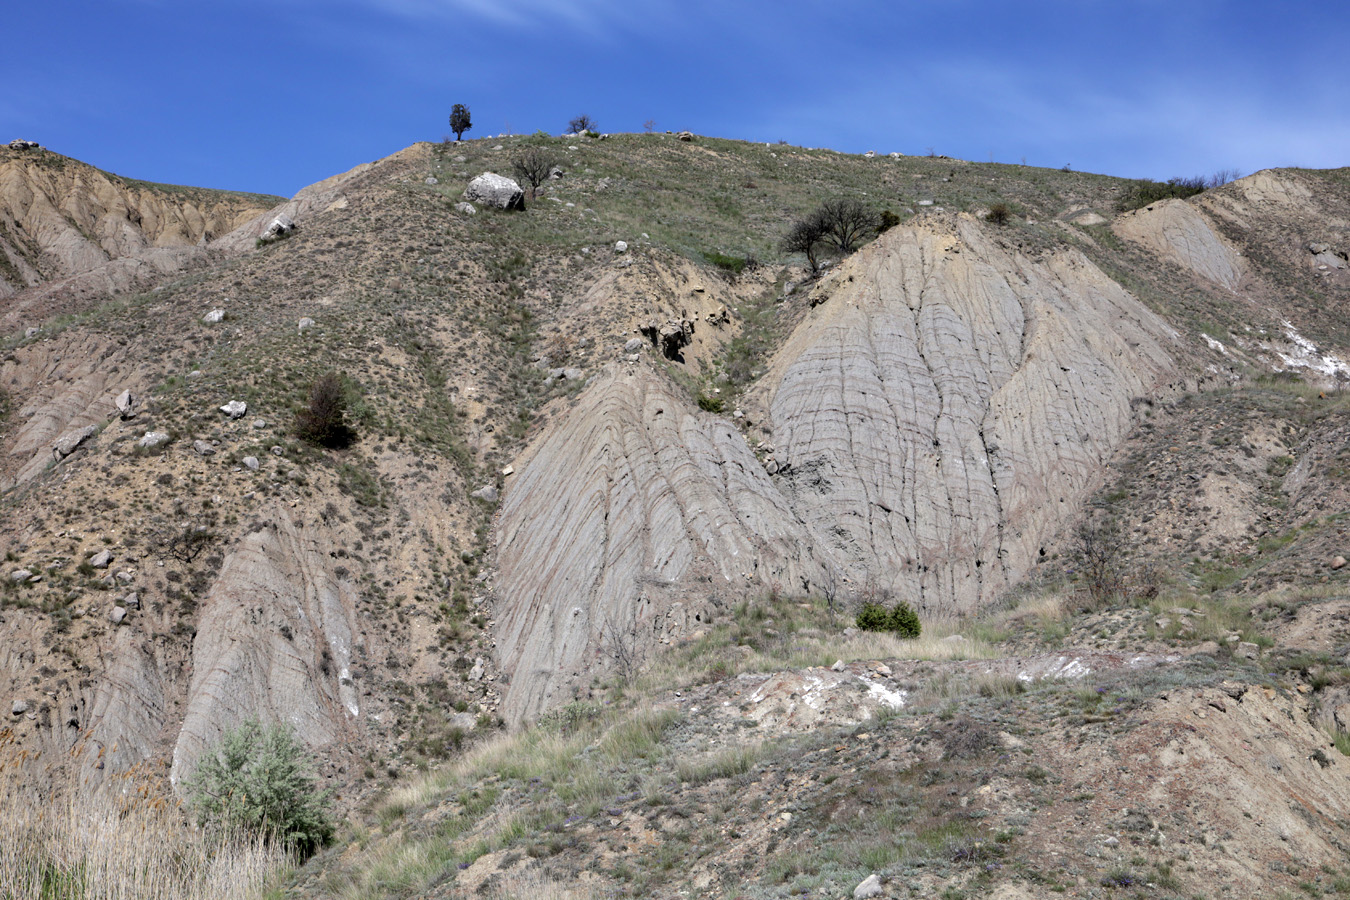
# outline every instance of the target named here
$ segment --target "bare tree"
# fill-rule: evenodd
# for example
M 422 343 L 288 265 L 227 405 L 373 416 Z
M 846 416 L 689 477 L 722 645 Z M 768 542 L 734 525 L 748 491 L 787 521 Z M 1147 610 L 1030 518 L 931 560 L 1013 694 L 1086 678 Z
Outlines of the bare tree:
M 826 237 L 828 229 L 823 218 L 817 211 L 796 222 L 784 237 L 781 248 L 787 253 L 805 253 L 813 275 L 819 271 L 817 253 L 820 244 Z
M 612 660 L 614 669 L 625 682 L 631 682 L 642 669 L 646 660 L 646 654 L 635 628 L 625 629 L 613 617 L 606 619 L 602 634 L 603 645 L 602 650 Z
M 653 119 L 648 119 L 643 123 L 644 133 L 650 134 L 654 132 L 656 127 L 656 121 Z
M 869 233 L 876 231 L 879 223 L 876 214 L 858 201 L 853 199 L 842 198 L 829 201 L 822 205 L 816 215 L 825 227 L 827 236 L 843 254 L 852 253 Z
M 594 119 L 587 114 L 582 113 L 568 122 L 571 133 L 577 134 L 597 130 L 597 125 Z
M 1090 518 L 1079 525 L 1074 532 L 1071 548 L 1072 555 L 1079 568 L 1085 588 L 1094 606 L 1105 605 L 1122 597 L 1125 586 L 1124 571 L 1124 552 L 1119 537 L 1111 523 Z
M 531 185 L 531 198 L 537 197 L 539 186 L 548 180 L 550 172 L 556 163 L 553 157 L 542 147 L 527 147 L 513 160 L 513 170 L 518 177 Z

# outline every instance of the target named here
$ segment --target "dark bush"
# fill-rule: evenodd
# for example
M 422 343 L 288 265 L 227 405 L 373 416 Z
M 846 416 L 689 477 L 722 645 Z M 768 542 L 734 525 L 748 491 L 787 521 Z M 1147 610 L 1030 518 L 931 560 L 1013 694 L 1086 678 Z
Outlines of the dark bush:
M 987 218 L 989 222 L 998 225 L 1004 225 L 1011 219 L 1011 212 L 1007 204 L 1001 201 L 995 203 L 990 206 Z
M 347 403 L 341 378 L 335 373 L 328 373 L 317 379 L 311 389 L 307 405 L 296 413 L 295 434 L 303 440 L 323 447 L 342 448 L 350 445 L 355 438 L 355 432 L 346 424 L 345 417 Z
M 697 397 L 697 401 L 698 405 L 702 410 L 715 413 L 722 413 L 725 407 L 724 401 L 721 397 L 713 396 L 700 392 Z
M 881 212 L 880 217 L 880 222 L 877 228 L 878 233 L 882 233 L 900 224 L 902 220 L 900 216 L 891 210 L 887 209 Z

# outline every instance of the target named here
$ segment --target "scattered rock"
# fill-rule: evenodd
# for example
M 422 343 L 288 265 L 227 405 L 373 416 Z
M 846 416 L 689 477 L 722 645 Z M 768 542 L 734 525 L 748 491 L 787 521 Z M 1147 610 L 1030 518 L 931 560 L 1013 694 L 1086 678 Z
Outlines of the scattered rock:
M 10 150 L 21 151 L 41 149 L 41 145 L 37 142 L 20 139 L 16 139 L 9 142 L 8 146 Z
M 680 360 L 681 350 L 691 342 L 694 331 L 694 323 L 686 318 L 671 320 L 663 324 L 653 322 L 640 326 L 639 331 L 647 337 L 662 353 L 667 359 Z
M 10 577 L 10 581 L 17 583 L 26 581 L 34 575 L 30 570 L 21 568 L 11 572 Z
M 275 456 L 280 457 L 284 455 L 284 449 L 279 445 L 274 445 L 270 448 L 270 452 Z
M 1345 567 L 1347 565 L 1347 561 L 1345 557 L 1340 555 L 1338 555 L 1331 560 L 1330 567 L 1334 570 L 1338 570 Z
M 687 142 L 691 142 L 695 136 L 690 131 L 681 131 L 676 135 L 679 140 Z
M 269 224 L 260 237 L 263 242 L 270 242 L 288 236 L 294 232 L 297 227 L 293 220 L 287 214 L 280 214 Z
M 624 346 L 624 351 L 627 353 L 636 353 L 640 351 L 645 343 L 642 339 L 634 337 L 627 341 Z
M 260 466 L 259 460 L 254 456 L 245 456 L 242 461 L 244 467 L 252 471 L 256 471 L 259 470 Z
M 105 548 L 89 558 L 90 565 L 97 569 L 106 569 L 114 557 L 110 550 Z
M 98 427 L 91 425 L 83 428 L 68 432 L 59 437 L 53 445 L 54 456 L 58 459 L 67 457 L 92 436 L 97 435 Z
M 170 441 L 170 437 L 167 433 L 150 431 L 145 433 L 143 437 L 137 441 L 137 446 L 143 448 L 152 449 Z
M 134 417 L 134 400 L 133 396 L 129 390 L 125 390 L 115 398 L 115 406 L 120 417 L 124 420 Z
M 934 205 L 934 201 L 930 200 L 920 200 L 917 205 L 924 207 L 930 207 Z
M 41 329 L 35 326 L 31 326 L 25 329 L 25 339 L 30 339 L 39 334 Z
M 315 326 L 316 321 L 309 317 L 302 317 L 298 322 L 298 331 L 302 332 L 308 328 Z
M 614 248 L 614 252 L 617 254 L 625 253 L 628 249 L 628 244 L 624 241 L 621 240 L 616 242 Z
M 434 176 L 429 176 L 425 179 L 425 183 L 429 185 L 434 185 L 438 184 L 438 179 Z
M 845 667 L 845 663 L 841 660 L 837 660 L 831 667 L 831 671 L 840 672 L 844 671 Z
M 705 318 L 708 323 L 718 326 L 729 324 L 731 320 L 729 312 L 724 306 L 714 313 L 709 313 Z
M 119 600 L 119 605 L 123 606 L 130 610 L 135 610 L 140 608 L 140 600 L 138 592 L 132 592 L 127 594 Z
M 1238 642 L 1236 646 L 1235 653 L 1240 658 L 1251 660 L 1255 660 L 1259 657 L 1260 649 L 1257 644 L 1249 642 Z
M 29 706 L 25 700 L 17 699 L 13 701 L 11 708 L 11 715 L 16 716 L 20 716 L 28 712 Z
M 500 474 L 505 477 L 514 474 L 514 466 L 508 465 L 501 470 Z
M 563 178 L 565 174 L 565 170 L 559 166 L 554 166 L 550 171 L 548 176 L 550 180 L 557 180 Z
M 237 419 L 245 415 L 247 411 L 247 406 L 246 402 L 238 400 L 233 400 L 219 408 L 229 419 Z
M 514 180 L 489 172 L 474 178 L 465 190 L 464 197 L 465 201 L 476 201 L 506 210 L 524 210 L 524 192 Z
M 202 456 L 207 456 L 212 455 L 216 452 L 214 447 L 208 442 L 199 439 L 193 442 L 193 448 L 195 452 Z
M 225 310 L 217 308 L 210 311 L 202 317 L 202 322 L 209 324 L 215 324 L 221 322 L 225 316 Z
M 475 215 L 477 211 L 473 204 L 462 201 L 455 204 L 455 209 L 456 211 L 466 215 Z
M 863 154 L 864 158 L 871 159 L 876 158 L 877 154 L 875 151 L 869 150 Z
M 127 609 L 121 606 L 115 606 L 109 613 L 108 618 L 111 624 L 118 626 L 124 622 L 127 616 Z
M 485 675 L 486 663 L 485 659 L 481 656 L 476 658 L 469 675 L 470 680 L 475 681 L 481 681 Z
M 865 898 L 872 898 L 881 896 L 884 891 L 879 876 L 874 873 L 855 887 L 852 896 L 857 900 L 865 900 Z
M 134 573 L 129 570 L 122 570 L 117 572 L 115 576 L 116 580 L 124 584 L 128 584 L 134 581 L 135 576 Z
M 488 484 L 472 492 L 471 496 L 475 498 L 483 500 L 489 503 L 496 503 L 499 498 L 499 493 L 495 485 Z

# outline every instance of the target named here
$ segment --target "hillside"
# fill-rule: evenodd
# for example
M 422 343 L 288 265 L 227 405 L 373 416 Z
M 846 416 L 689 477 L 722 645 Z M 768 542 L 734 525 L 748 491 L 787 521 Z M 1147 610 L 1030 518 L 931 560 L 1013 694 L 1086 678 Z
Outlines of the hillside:
M 51 154 L 0 158 L 0 239 L 16 276 L 6 281 L 0 517 L 0 695 L 26 786 L 44 788 L 76 772 L 88 790 L 146 762 L 178 784 L 225 729 L 254 716 L 291 723 L 356 821 L 344 845 L 298 872 L 294 887 L 312 896 L 620 895 L 845 893 L 875 870 L 891 895 L 1082 896 L 1153 882 L 1161 896 L 1331 886 L 1343 874 L 1347 606 L 1345 550 L 1350 173 L 1271 169 L 1194 196 L 1116 212 L 1131 183 L 1106 176 L 935 158 L 882 158 L 673 135 L 424 143 L 307 188 L 290 201 L 130 184 Z M 779 243 L 790 221 L 835 197 L 857 198 L 900 222 L 814 278 Z M 545 147 L 562 170 L 521 213 L 457 208 L 471 176 L 504 171 L 523 146 Z M 297 440 L 293 421 L 318 376 L 340 376 L 356 441 L 331 449 Z M 908 643 L 846 631 L 864 598 L 902 598 L 918 610 L 928 638 Z M 1095 594 L 1073 547 L 1085 521 L 1126 577 Z M 283 213 L 298 225 L 283 241 L 257 239 Z M 653 336 L 670 323 L 688 341 L 665 353 Z M 424 785 L 388 794 L 420 770 L 449 766 Z M 1005 225 L 985 218 L 996 202 L 1012 210 Z

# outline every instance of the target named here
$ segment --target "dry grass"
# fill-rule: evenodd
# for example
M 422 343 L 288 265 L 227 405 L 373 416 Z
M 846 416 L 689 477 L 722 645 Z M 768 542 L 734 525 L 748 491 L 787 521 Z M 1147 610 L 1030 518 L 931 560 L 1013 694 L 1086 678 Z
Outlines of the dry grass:
M 284 852 L 257 839 L 212 837 L 189 826 L 177 801 L 164 798 L 136 773 L 115 777 L 97 792 L 77 790 L 74 784 L 67 785 L 58 796 L 37 796 L 20 788 L 18 762 L 0 763 L 0 898 L 7 900 L 199 900 L 244 900 L 266 896 L 292 864 Z

